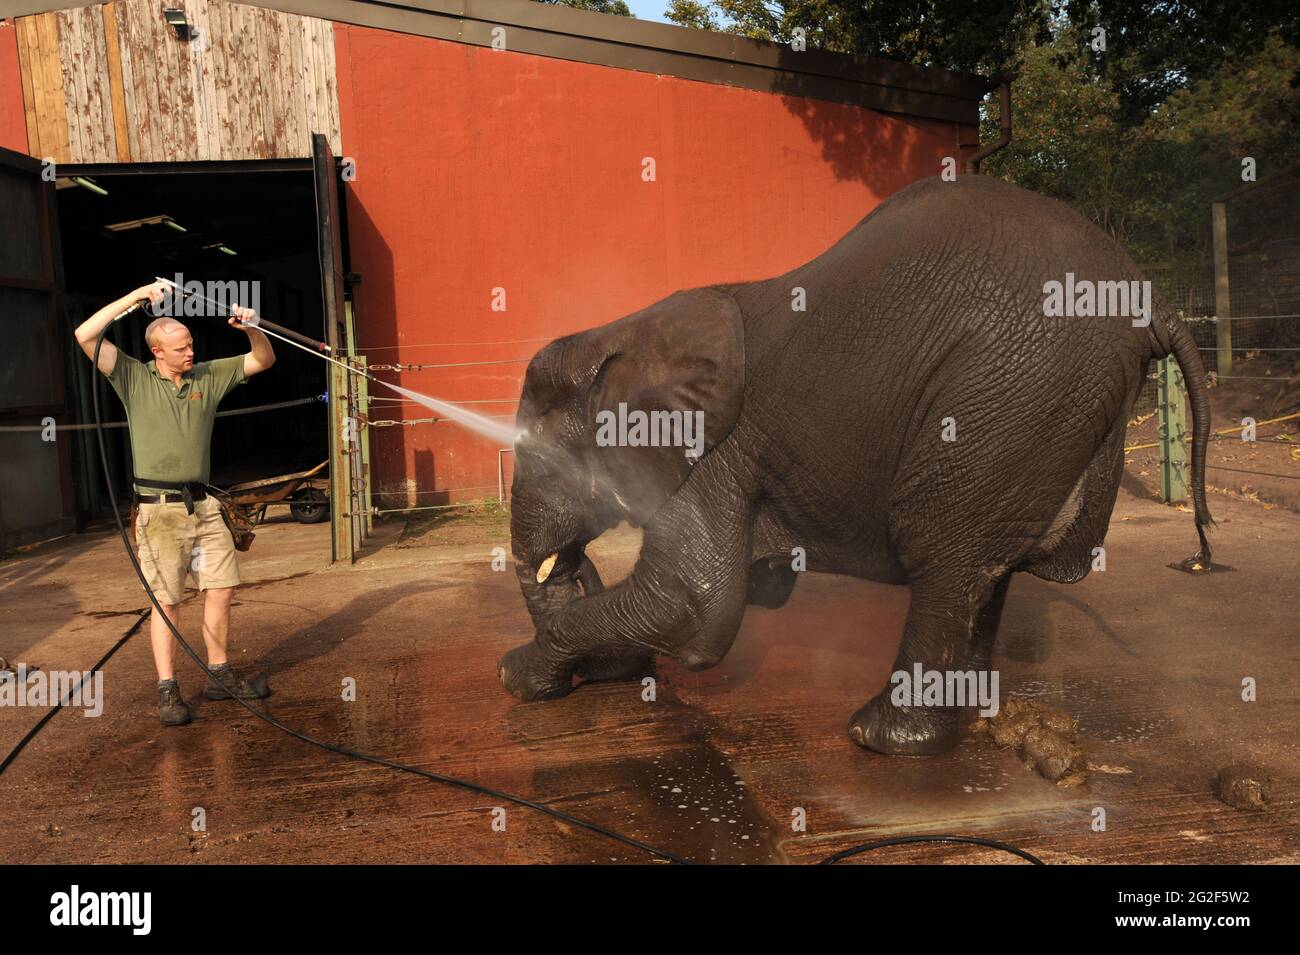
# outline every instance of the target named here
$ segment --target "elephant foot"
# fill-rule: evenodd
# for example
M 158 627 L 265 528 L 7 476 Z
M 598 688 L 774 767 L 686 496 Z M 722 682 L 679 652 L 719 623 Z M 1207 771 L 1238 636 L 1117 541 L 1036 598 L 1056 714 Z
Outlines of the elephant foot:
M 559 669 L 547 658 L 544 650 L 534 641 L 512 649 L 503 656 L 498 665 L 498 674 L 507 691 L 522 701 L 527 702 L 558 698 L 568 695 L 572 690 L 572 672 Z
M 888 692 L 884 692 L 861 707 L 850 720 L 848 730 L 850 738 L 858 745 L 881 754 L 919 756 L 939 754 L 954 749 L 959 739 L 959 712 L 957 708 L 928 706 L 898 707 L 890 701 Z
M 646 676 L 652 676 L 655 672 L 655 662 L 652 656 L 629 656 L 617 658 L 588 658 L 578 662 L 575 667 L 575 672 L 582 680 L 590 682 L 626 682 L 637 681 Z

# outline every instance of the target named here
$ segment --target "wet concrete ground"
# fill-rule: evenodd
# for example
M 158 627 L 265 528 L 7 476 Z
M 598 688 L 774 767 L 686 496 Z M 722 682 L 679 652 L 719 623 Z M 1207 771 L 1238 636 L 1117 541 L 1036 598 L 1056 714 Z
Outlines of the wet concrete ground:
M 1038 698 L 1077 716 L 1092 769 L 1087 785 L 1062 790 L 1024 769 L 1016 756 L 966 732 L 954 753 L 921 760 L 867 754 L 846 737 L 847 719 L 888 677 L 908 599 L 906 590 L 810 573 L 780 612 L 750 608 L 733 652 L 717 669 L 699 673 L 662 663 L 654 703 L 634 683 L 587 686 L 560 701 L 522 706 L 503 692 L 494 668 L 501 653 L 532 636 L 512 571 L 493 572 L 490 551 L 509 542 L 501 520 L 478 519 L 421 534 L 398 523 L 381 528 L 370 555 L 353 567 L 328 567 L 328 528 L 278 521 L 259 530 L 233 610 L 237 666 L 268 674 L 275 691 L 265 709 L 291 726 L 342 744 L 529 797 L 699 862 L 810 862 L 853 844 L 897 835 L 953 833 L 1005 840 L 1052 862 L 1300 862 L 1300 623 L 1295 606 L 1300 514 L 1214 496 L 1216 559 L 1236 570 L 1197 578 L 1167 568 L 1195 549 L 1191 514 L 1137 498 L 1125 487 L 1110 528 L 1107 570 L 1071 587 L 1015 577 L 995 658 L 1003 694 Z M 181 689 L 198 714 L 190 726 L 168 729 L 157 724 L 147 629 L 141 629 L 105 667 L 105 709 L 98 719 L 60 712 L 0 778 L 0 862 L 645 862 L 646 855 L 524 809 L 506 805 L 505 831 L 493 830 L 496 800 L 325 753 L 284 736 L 229 702 L 206 702 L 193 664 L 180 664 Z M 50 669 L 86 669 L 114 643 L 146 602 L 114 537 L 103 531 L 58 541 L 0 563 L 0 656 Z M 1265 812 L 1240 812 L 1214 800 L 1209 781 L 1229 762 L 1260 763 L 1275 777 L 1273 802 Z M 858 862 L 1018 862 L 993 850 L 948 846 L 907 846 L 872 853 Z M 608 583 L 623 576 L 635 556 L 636 535 L 626 531 L 598 541 L 591 551 Z M 0 707 L 0 759 L 42 714 L 38 709 Z M 184 632 L 198 641 L 198 608 L 192 599 L 184 610 Z M 1240 700 L 1246 677 L 1258 681 L 1258 702 Z M 356 702 L 340 699 L 347 677 L 357 680 Z M 196 807 L 206 813 L 206 833 L 191 830 Z M 1105 809 L 1106 829 L 1094 832 L 1095 809 Z M 791 828 L 798 809 L 806 816 L 806 831 Z

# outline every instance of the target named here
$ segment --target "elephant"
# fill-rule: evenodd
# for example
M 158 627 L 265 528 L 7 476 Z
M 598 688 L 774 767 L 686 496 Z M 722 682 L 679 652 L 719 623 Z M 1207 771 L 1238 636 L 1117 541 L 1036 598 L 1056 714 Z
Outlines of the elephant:
M 1123 470 L 1125 427 L 1152 360 L 1173 354 L 1187 382 L 1193 418 L 1191 485 L 1199 550 L 1183 563 L 1197 571 L 1211 564 L 1204 473 L 1210 418 L 1204 371 L 1190 330 L 1157 294 L 1148 294 L 1144 314 L 1113 315 L 1096 304 L 1064 314 L 1049 305 L 1048 289 L 1125 281 L 1138 300 L 1143 276 L 1121 245 L 1067 206 L 987 175 L 921 179 L 887 199 L 824 253 L 780 277 L 681 290 L 635 313 L 544 345 L 527 366 L 518 409 L 510 522 L 515 569 L 536 636 L 503 656 L 497 673 L 509 692 L 525 702 L 565 697 L 579 680 L 627 680 L 649 673 L 660 655 L 694 670 L 717 665 L 734 642 L 747 604 L 780 609 L 796 585 L 791 553 L 803 553 L 807 569 L 911 587 L 911 599 L 894 671 L 988 669 L 1010 577 L 1016 571 L 1067 584 L 1085 578 L 1106 532 Z M 960 706 L 896 703 L 886 687 L 851 714 L 848 735 L 860 746 L 881 754 L 931 755 L 957 744 Z M 628 433 L 622 441 L 596 440 L 618 408 L 694 414 L 704 425 L 694 450 Z M 623 521 L 642 529 L 641 551 L 628 578 L 607 589 L 584 550 L 591 541 Z

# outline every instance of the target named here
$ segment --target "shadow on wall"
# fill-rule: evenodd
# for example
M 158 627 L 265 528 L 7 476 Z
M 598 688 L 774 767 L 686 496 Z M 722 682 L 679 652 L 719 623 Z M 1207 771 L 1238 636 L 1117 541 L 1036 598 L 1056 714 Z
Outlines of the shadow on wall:
M 449 494 L 445 491 L 434 491 L 436 474 L 434 455 L 432 450 L 425 448 L 415 449 L 413 473 L 415 484 L 415 497 L 412 506 L 429 506 L 449 504 Z
M 801 120 L 811 136 L 821 145 L 822 155 L 840 181 L 858 180 L 883 199 L 919 179 L 939 174 L 940 167 L 915 169 L 914 163 L 934 157 L 918 155 L 917 141 L 924 133 L 915 126 L 916 121 L 901 116 L 815 98 L 812 88 L 820 86 L 823 80 L 803 73 L 783 72 L 773 90 L 779 94 L 786 109 Z M 778 67 L 793 63 L 801 54 L 783 46 L 778 56 Z M 960 164 L 962 156 L 954 156 Z
M 340 200 L 346 205 L 349 257 L 348 268 L 362 275 L 362 284 L 353 289 L 353 312 L 357 351 L 366 356 L 370 364 L 419 361 L 395 348 L 399 336 L 394 289 L 396 281 L 392 250 L 380 229 L 369 214 L 353 187 L 346 186 L 340 190 Z M 407 432 L 412 429 L 399 426 L 369 430 L 371 446 L 371 475 L 404 475 Z M 405 486 L 390 484 L 373 486 L 374 503 L 381 507 L 407 507 Z M 372 401 L 370 417 L 375 420 L 401 419 L 400 405 L 392 401 Z M 390 399 L 396 394 L 379 384 L 368 389 L 372 398 Z M 381 380 L 401 383 L 393 373 L 375 373 Z

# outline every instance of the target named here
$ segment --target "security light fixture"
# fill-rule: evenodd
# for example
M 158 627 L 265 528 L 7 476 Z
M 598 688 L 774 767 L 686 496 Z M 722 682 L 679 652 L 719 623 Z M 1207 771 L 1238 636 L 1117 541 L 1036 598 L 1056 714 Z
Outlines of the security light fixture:
M 192 36 L 192 30 L 184 10 L 176 8 L 166 8 L 163 12 L 167 23 L 174 29 L 178 38 L 182 40 L 189 40 Z

